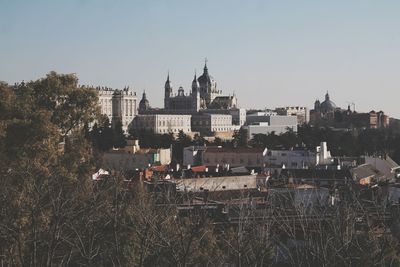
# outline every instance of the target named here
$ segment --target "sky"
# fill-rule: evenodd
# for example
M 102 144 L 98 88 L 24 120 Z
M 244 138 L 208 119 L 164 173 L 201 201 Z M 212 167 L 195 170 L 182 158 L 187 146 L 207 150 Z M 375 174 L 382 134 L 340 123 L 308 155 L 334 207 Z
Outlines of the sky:
M 328 90 L 331 98 L 340 107 L 347 108 L 348 103 L 354 103 L 357 111 L 381 110 L 393 117 L 400 118 L 400 109 L 398 103 L 400 96 L 400 1 L 355 0 L 315 1 L 282 0 L 272 1 L 204 0 L 200 1 L 182 0 L 107 0 L 37 0 L 33 1 L 0 0 L 0 79 L 9 83 L 39 79 L 52 70 L 61 73 L 77 73 L 81 84 L 121 88 L 127 85 L 134 89 L 140 98 L 144 89 L 152 107 L 162 107 L 165 80 L 169 70 L 175 93 L 180 85 L 189 92 L 195 71 L 201 75 L 206 57 L 209 71 L 225 95 L 235 93 L 242 108 L 273 108 L 283 106 L 306 106 L 312 109 L 315 99 L 323 100 Z

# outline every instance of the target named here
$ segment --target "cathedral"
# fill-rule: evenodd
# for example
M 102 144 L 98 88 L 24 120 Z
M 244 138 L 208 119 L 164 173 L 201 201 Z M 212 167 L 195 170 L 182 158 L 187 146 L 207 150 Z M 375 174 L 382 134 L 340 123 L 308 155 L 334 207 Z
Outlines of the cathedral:
M 217 89 L 217 84 L 213 77 L 209 74 L 206 61 L 203 71 L 203 73 L 198 79 L 196 73 L 193 80 L 190 93 L 185 93 L 183 87 L 179 87 L 177 94 L 173 94 L 173 90 L 170 79 L 169 74 L 165 83 L 164 90 L 164 109 L 174 113 L 178 112 L 182 113 L 192 113 L 207 109 L 230 109 L 237 108 L 237 99 L 235 95 L 231 96 L 226 96 L 222 95 L 222 91 Z

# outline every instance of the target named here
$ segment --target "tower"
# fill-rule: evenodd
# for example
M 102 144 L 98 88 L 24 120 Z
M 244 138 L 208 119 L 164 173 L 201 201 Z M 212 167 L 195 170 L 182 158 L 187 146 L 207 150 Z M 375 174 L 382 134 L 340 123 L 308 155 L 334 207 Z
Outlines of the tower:
M 141 101 L 139 103 L 139 112 L 142 113 L 146 111 L 150 108 L 149 103 L 149 101 L 147 99 L 146 93 L 144 90 Z
M 197 76 L 195 72 L 194 78 L 192 82 L 192 94 L 195 95 L 196 95 L 199 90 L 199 86 L 200 87 L 198 82 L 197 80 Z
M 219 95 L 219 93 L 216 88 L 216 83 L 212 76 L 210 75 L 209 74 L 207 64 L 207 60 L 206 58 L 203 73 L 198 79 L 200 90 L 200 95 L 201 99 L 205 102 L 205 106 L 207 107 L 211 104 L 215 97 Z
M 164 107 L 165 109 L 169 109 L 170 107 L 169 102 L 169 98 L 172 97 L 172 88 L 169 76 L 169 71 L 168 73 L 167 80 L 166 80 L 164 88 L 165 89 L 164 102 Z
M 325 96 L 325 101 L 330 101 L 330 98 L 328 90 Z
M 111 124 L 113 128 L 114 128 L 117 122 L 118 121 L 122 122 L 123 112 L 123 96 L 121 90 L 115 90 L 113 94 L 112 95 L 112 119 Z
M 319 99 L 317 99 L 314 104 L 314 108 L 315 110 L 319 110 L 320 108 L 320 103 Z

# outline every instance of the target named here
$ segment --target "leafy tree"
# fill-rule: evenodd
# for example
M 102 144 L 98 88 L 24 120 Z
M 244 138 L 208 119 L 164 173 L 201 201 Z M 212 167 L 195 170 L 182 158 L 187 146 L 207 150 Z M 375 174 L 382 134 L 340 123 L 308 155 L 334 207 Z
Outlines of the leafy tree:
M 241 129 L 234 132 L 233 137 L 232 143 L 234 148 L 239 147 L 247 147 L 248 145 L 248 139 L 247 130 L 246 130 L 243 128 L 241 128 Z
M 116 148 L 121 148 L 125 147 L 127 143 L 125 137 L 122 127 L 122 123 L 119 119 L 115 124 L 115 126 L 113 132 L 113 146 Z

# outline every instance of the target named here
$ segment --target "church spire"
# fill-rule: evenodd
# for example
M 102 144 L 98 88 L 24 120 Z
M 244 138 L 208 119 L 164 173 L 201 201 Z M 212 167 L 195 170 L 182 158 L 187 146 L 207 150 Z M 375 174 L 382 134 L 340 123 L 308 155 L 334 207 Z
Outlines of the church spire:
M 197 92 L 199 88 L 199 84 L 197 80 L 197 74 L 195 69 L 195 71 L 194 78 L 192 82 L 192 93 L 197 93 Z
M 325 96 L 325 100 L 328 101 L 330 100 L 329 92 L 327 91 Z
M 165 88 L 165 97 L 170 97 L 172 94 L 172 90 L 171 83 L 169 75 L 169 70 L 168 72 L 167 79 L 165 83 L 164 90 Z
M 208 62 L 207 58 L 205 58 L 204 72 L 206 74 L 208 74 L 207 62 Z

